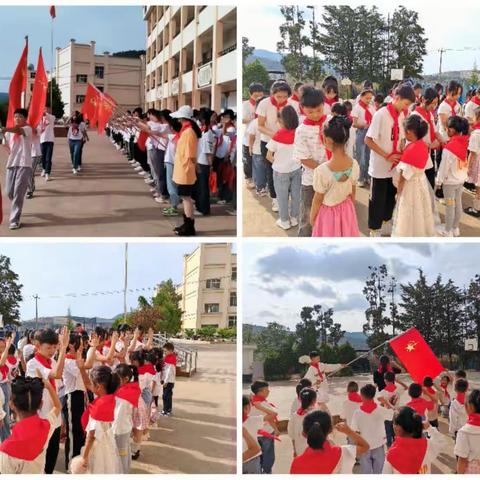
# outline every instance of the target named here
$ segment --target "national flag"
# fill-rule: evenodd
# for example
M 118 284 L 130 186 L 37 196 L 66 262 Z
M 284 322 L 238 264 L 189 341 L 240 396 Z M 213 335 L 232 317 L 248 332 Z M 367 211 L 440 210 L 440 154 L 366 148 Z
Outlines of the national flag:
M 87 89 L 85 100 L 83 104 L 81 112 L 84 117 L 84 119 L 89 121 L 90 126 L 94 126 L 97 122 L 98 116 L 98 106 L 101 93 L 96 87 L 89 83 Z
M 415 382 L 422 384 L 425 377 L 435 378 L 445 370 L 425 340 L 416 328 L 411 328 L 404 333 L 393 339 L 389 342 L 392 349 L 398 358 L 404 366 Z
M 99 134 L 103 134 L 105 127 L 112 115 L 115 107 L 115 103 L 112 104 L 112 99 L 106 97 L 103 93 L 98 101 L 97 119 L 98 121 L 98 130 L 97 130 Z
M 7 128 L 12 128 L 14 125 L 14 111 L 17 109 L 22 107 L 22 93 L 26 93 L 27 79 L 27 68 L 28 46 L 28 40 L 27 38 L 21 57 L 11 80 L 9 87 L 9 97 L 7 122 L 6 124 Z
M 56 7 L 54 6 L 50 6 L 49 11 L 50 15 L 52 19 L 52 20 L 56 18 Z
M 42 119 L 46 104 L 48 85 L 48 80 L 43 61 L 42 49 L 40 47 L 35 80 L 29 110 L 29 114 L 27 123 L 34 129 L 39 125 Z
M 139 137 L 138 137 L 137 141 L 137 145 L 140 150 L 144 152 L 146 148 L 146 142 L 149 136 L 145 131 L 140 131 Z

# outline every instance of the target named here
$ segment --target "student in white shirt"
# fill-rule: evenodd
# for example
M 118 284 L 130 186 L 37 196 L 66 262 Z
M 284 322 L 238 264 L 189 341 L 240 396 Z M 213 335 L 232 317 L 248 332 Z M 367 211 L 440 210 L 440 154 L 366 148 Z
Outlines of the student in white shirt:
M 355 411 L 359 408 L 361 403 L 362 403 L 362 399 L 359 393 L 359 388 L 358 383 L 354 381 L 350 381 L 347 386 L 347 397 L 344 401 L 342 405 L 342 412 L 341 417 L 345 422 L 349 426 L 351 426 L 353 415 Z
M 308 446 L 306 438 L 303 434 L 303 422 L 307 414 L 317 409 L 318 409 L 317 400 L 317 392 L 312 388 L 307 387 L 307 388 L 302 389 L 299 395 L 300 407 L 290 416 L 288 424 L 288 434 L 292 440 L 293 450 L 293 456 L 295 457 L 302 454 Z
M 72 165 L 72 171 L 75 176 L 81 168 L 81 159 L 83 146 L 83 142 L 87 137 L 86 127 L 84 122 L 80 113 L 76 112 L 71 118 L 69 122 L 69 127 L 67 135 Z
M 280 128 L 270 140 L 267 144 L 267 160 L 272 164 L 274 184 L 279 208 L 279 218 L 276 222 L 277 226 L 285 230 L 298 225 L 298 220 L 300 205 L 301 175 L 302 175 L 301 164 L 293 155 L 295 131 L 298 126 L 298 115 L 292 106 L 288 105 L 281 110 L 279 117 L 279 122 Z
M 448 133 L 448 121 L 450 117 L 460 115 L 461 113 L 461 105 L 458 101 L 462 93 L 463 89 L 462 85 L 458 82 L 453 80 L 449 82 L 446 91 L 446 96 L 439 106 L 437 113 L 438 115 L 438 130 L 444 142 L 447 142 L 449 138 Z
M 263 423 L 263 416 L 259 415 L 251 415 L 251 406 L 250 397 L 247 395 L 243 395 L 242 400 L 242 474 L 261 474 L 261 463 L 260 465 L 261 448 L 257 438 L 258 430 L 261 430 Z
M 289 100 L 291 105 L 292 105 L 299 116 L 303 115 L 303 110 L 300 103 L 301 91 L 302 87 L 304 86 L 304 82 L 298 82 L 294 84 L 292 94 Z
M 336 78 L 332 76 L 328 76 L 323 80 L 322 86 L 323 92 L 325 96 L 324 113 L 325 115 L 330 116 L 333 105 L 341 101 L 339 97 L 338 86 L 338 82 Z
M 396 188 L 393 183 L 393 169 L 400 159 L 405 136 L 403 126 L 405 115 L 404 111 L 416 100 L 412 87 L 408 85 L 402 85 L 395 92 L 395 96 L 392 102 L 375 113 L 365 138 L 365 142 L 371 151 L 370 155 L 369 174 L 371 178 L 371 190 L 369 203 L 368 223 L 371 237 L 377 237 L 391 234 L 393 212 L 395 207 Z
M 23 207 L 25 197 L 32 174 L 32 128 L 27 125 L 28 110 L 20 108 L 14 111 L 14 126 L 10 128 L 0 128 L 0 133 L 5 135 L 5 142 L 9 151 L 9 155 L 6 167 L 6 191 L 8 198 L 11 200 L 10 221 L 9 229 L 14 230 L 20 228 L 20 219 Z
M 312 387 L 312 383 L 309 379 L 305 378 L 301 378 L 296 386 L 296 395 L 294 399 L 292 401 L 290 408 L 290 416 L 292 416 L 300 407 L 300 401 L 299 397 L 300 391 L 304 388 L 308 387 Z
M 480 107 L 480 87 L 474 91 L 474 94 L 470 100 L 465 107 L 465 112 L 464 116 L 468 120 L 470 125 L 474 125 L 477 121 L 476 116 L 476 112 Z
M 471 126 L 471 131 L 468 148 L 469 152 L 468 162 L 469 168 L 469 177 L 468 181 L 475 185 L 475 196 L 472 207 L 468 207 L 464 212 L 475 217 L 480 217 L 480 107 L 476 107 L 474 111 L 474 120 Z M 478 92 L 480 92 L 479 88 Z
M 33 194 L 35 190 L 35 176 L 37 168 L 42 162 L 42 156 L 39 131 L 40 133 L 40 127 L 33 129 L 32 138 L 32 167 L 30 180 L 27 191 L 26 198 L 29 199 L 33 198 Z
M 468 417 L 466 407 L 466 395 L 468 388 L 468 382 L 464 379 L 459 378 L 455 383 L 455 390 L 456 396 L 451 402 L 449 412 L 449 433 L 456 439 L 458 431 L 467 423 Z
M 46 107 L 40 126 L 40 139 L 42 158 L 42 176 L 46 179 L 44 180 L 49 182 L 52 168 L 53 153 L 55 138 L 54 127 L 56 118 L 52 113 L 50 107 Z
M 393 410 L 389 409 L 377 404 L 374 400 L 376 393 L 376 387 L 370 383 L 361 388 L 362 405 L 355 411 L 352 418 L 352 429 L 361 435 L 369 443 L 369 451 L 360 457 L 361 474 L 378 474 L 382 473 L 385 457 L 386 434 L 384 421 L 393 419 Z
M 163 403 L 163 408 L 162 415 L 169 416 L 172 412 L 173 393 L 176 377 L 176 370 L 177 362 L 174 345 L 172 342 L 168 342 L 163 346 L 164 352 L 164 363 L 161 380 L 163 387 L 163 393 L 162 397 Z
M 454 116 L 449 118 L 447 128 L 447 133 L 450 139 L 444 147 L 442 154 L 442 160 L 437 173 L 436 182 L 437 188 L 443 187 L 446 208 L 445 219 L 445 225 L 441 227 L 438 232 L 443 236 L 450 237 L 456 237 L 460 236 L 460 231 L 459 226 L 463 210 L 462 203 L 463 189 L 463 185 L 468 176 L 468 143 L 469 139 L 468 135 L 469 129 L 468 121 L 464 117 Z
M 247 130 L 249 152 L 252 158 L 252 176 L 255 186 L 256 194 L 261 197 L 268 195 L 266 188 L 267 183 L 265 163 L 261 151 L 261 134 L 258 128 L 258 118 L 254 118 L 249 124 Z M 257 100 L 257 107 L 260 102 L 269 97 L 262 97 Z
M 467 423 L 458 431 L 455 445 L 454 454 L 458 457 L 457 464 L 457 474 L 480 474 L 480 390 L 476 389 L 469 394 L 466 404 L 466 408 L 468 416 Z

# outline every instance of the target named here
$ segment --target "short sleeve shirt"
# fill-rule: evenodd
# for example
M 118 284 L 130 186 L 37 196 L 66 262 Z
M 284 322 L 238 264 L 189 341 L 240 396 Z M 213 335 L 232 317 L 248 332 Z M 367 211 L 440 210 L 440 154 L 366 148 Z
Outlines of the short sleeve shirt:
M 177 144 L 174 166 L 173 177 L 174 182 L 178 185 L 193 185 L 196 180 L 196 164 L 198 141 L 196 134 L 192 128 L 189 128 L 183 132 Z
M 22 128 L 25 135 L 18 135 L 11 133 L 5 133 L 5 139 L 10 149 L 10 153 L 7 162 L 7 168 L 20 167 L 32 167 L 32 139 L 33 135 L 32 128 L 27 125 Z

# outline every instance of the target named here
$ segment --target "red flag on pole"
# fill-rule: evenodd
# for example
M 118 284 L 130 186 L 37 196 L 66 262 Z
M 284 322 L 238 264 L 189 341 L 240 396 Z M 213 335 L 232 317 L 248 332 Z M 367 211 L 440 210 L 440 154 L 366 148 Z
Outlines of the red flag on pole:
M 56 10 L 55 6 L 50 6 L 49 12 L 52 19 L 52 20 L 56 18 Z
M 85 120 L 89 120 L 90 126 L 94 126 L 96 124 L 98 117 L 98 107 L 99 101 L 101 97 L 101 93 L 96 87 L 89 83 L 87 89 L 85 100 L 83 104 L 81 112 L 83 115 Z
M 13 119 L 15 110 L 22 107 L 22 93 L 26 93 L 27 79 L 27 68 L 28 46 L 28 39 L 26 39 L 26 43 L 18 64 L 11 80 L 9 87 L 9 103 L 6 127 L 10 128 L 14 126 L 14 121 Z
M 389 342 L 391 347 L 414 381 L 423 385 L 424 378 L 428 376 L 433 379 L 445 370 L 425 340 L 416 328 L 411 328 L 404 333 Z
M 39 125 L 42 119 L 46 104 L 48 85 L 48 80 L 43 61 L 42 49 L 40 47 L 35 79 L 29 111 L 29 114 L 27 123 L 34 129 Z
M 97 130 L 99 134 L 103 134 L 105 127 L 112 115 L 116 104 L 111 102 L 115 100 L 110 97 L 108 99 L 103 93 L 99 100 L 98 105 L 98 111 L 97 115 L 98 121 L 98 130 Z

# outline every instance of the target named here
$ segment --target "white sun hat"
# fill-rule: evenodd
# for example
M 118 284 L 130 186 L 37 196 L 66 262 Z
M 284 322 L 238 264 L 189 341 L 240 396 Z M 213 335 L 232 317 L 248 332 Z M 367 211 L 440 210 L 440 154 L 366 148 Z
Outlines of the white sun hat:
M 183 119 L 181 118 L 188 119 L 192 119 L 193 115 L 193 111 L 191 107 L 187 105 L 185 105 L 180 107 L 177 111 L 172 113 L 171 116 L 172 118 Z

